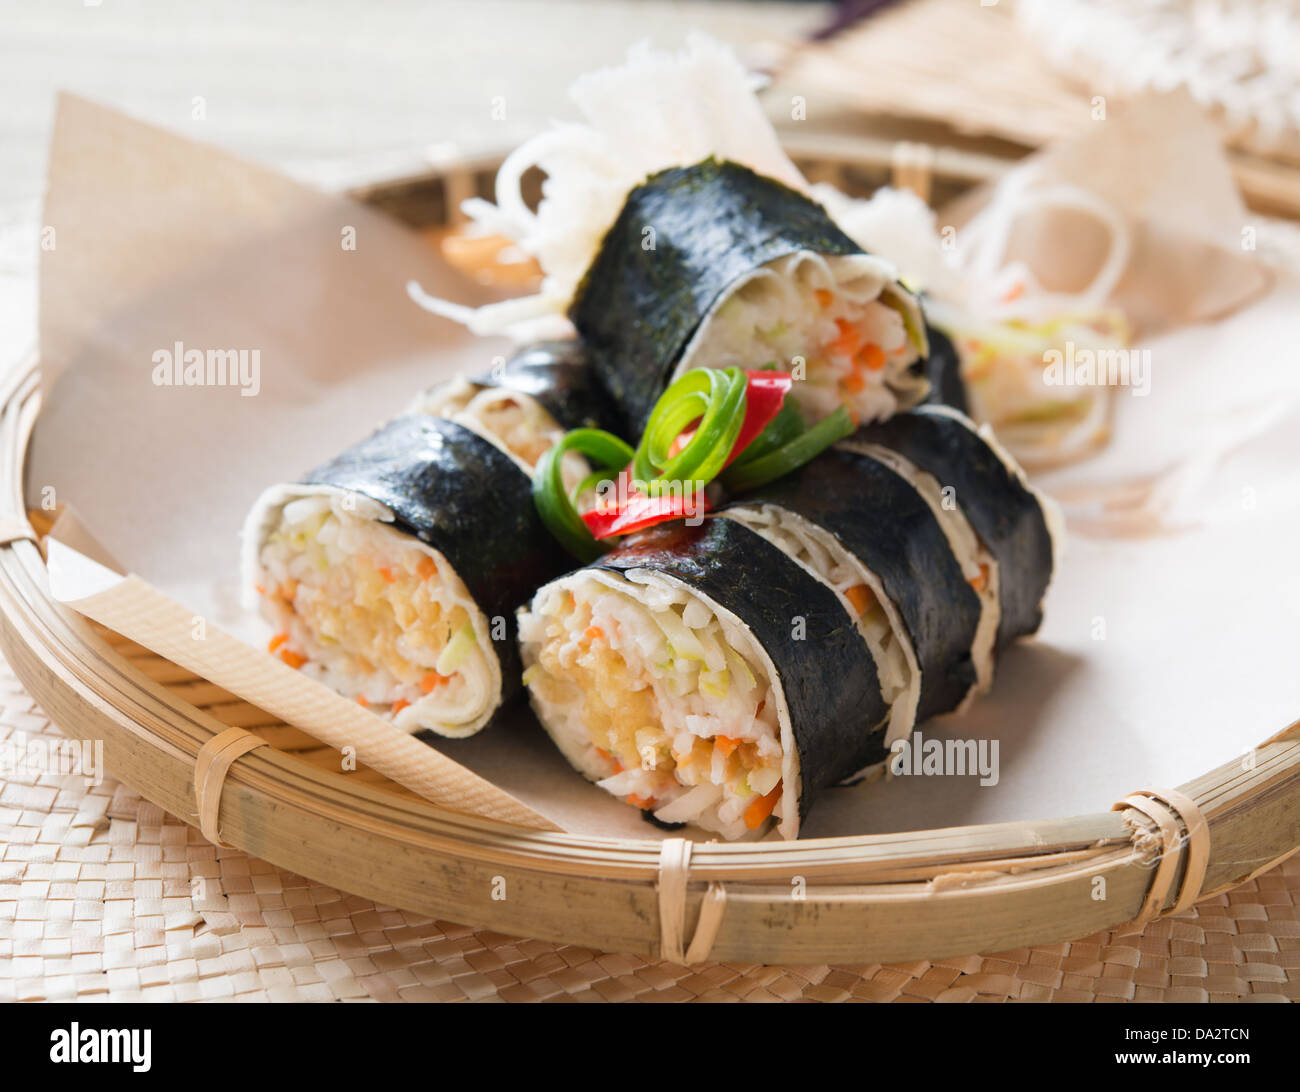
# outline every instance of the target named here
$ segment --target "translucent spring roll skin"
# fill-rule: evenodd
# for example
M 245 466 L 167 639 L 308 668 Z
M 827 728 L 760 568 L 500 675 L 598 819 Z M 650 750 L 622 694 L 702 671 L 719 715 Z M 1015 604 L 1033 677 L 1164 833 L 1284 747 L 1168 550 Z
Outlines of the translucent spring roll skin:
M 886 755 L 883 743 L 888 710 L 883 700 L 875 664 L 855 624 L 831 589 L 757 534 L 731 520 L 709 518 L 696 528 L 677 522 L 644 532 L 602 558 L 592 567 L 620 573 L 641 569 L 672 576 L 741 618 L 773 662 L 786 699 L 800 765 L 799 814 L 804 819 L 819 790 L 841 782 Z
M 998 562 L 1001 615 L 997 639 L 999 646 L 1037 631 L 1042 619 L 1042 602 L 1053 573 L 1053 542 L 1043 507 L 1035 495 L 982 437 L 971 422 L 943 409 L 926 406 L 860 429 L 846 443 L 867 442 L 889 447 L 955 491 L 955 499 L 976 533 Z
M 626 434 L 636 437 L 702 318 L 730 285 L 759 266 L 804 249 L 832 256 L 864 252 L 833 223 L 822 207 L 794 190 L 739 165 L 710 159 L 696 165 L 662 171 L 632 191 L 578 290 L 569 315 L 589 349 L 595 369 L 620 409 Z M 648 247 L 646 229 L 654 229 L 653 248 Z
M 514 629 L 514 609 L 542 585 L 573 566 L 538 518 L 532 497 L 530 479 L 509 456 L 477 434 L 451 421 L 418 414 L 394 419 L 368 438 L 303 477 L 302 484 L 334 486 L 361 494 L 390 508 L 395 516 L 394 527 L 434 547 L 451 564 L 492 626 L 493 647 L 502 665 L 503 703 L 520 690 L 521 669 Z
M 926 502 L 905 479 L 870 457 L 834 448 L 788 476 L 745 495 L 745 503 L 774 503 L 828 530 L 870 570 L 876 573 L 904 620 L 921 669 L 922 679 L 917 721 L 956 709 L 977 679 L 971 653 L 981 613 L 979 597 L 969 585 L 943 531 Z
M 579 339 L 538 341 L 519 349 L 499 370 L 472 377 L 470 381 L 479 386 L 510 390 L 531 396 L 566 429 L 611 427 L 616 418 L 608 397 L 600 386 L 593 381 L 589 357 Z

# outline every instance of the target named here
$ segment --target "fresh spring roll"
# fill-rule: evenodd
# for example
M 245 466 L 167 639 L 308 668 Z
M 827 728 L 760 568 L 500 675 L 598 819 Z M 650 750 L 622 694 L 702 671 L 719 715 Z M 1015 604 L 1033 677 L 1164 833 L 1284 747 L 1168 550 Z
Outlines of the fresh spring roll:
M 743 503 L 774 505 L 831 534 L 860 564 L 895 609 L 905 631 L 895 637 L 910 644 L 919 680 L 915 709 L 901 713 L 890 726 L 889 743 L 904 737 L 915 723 L 959 708 L 978 681 L 973 656 L 983 606 L 932 507 L 903 475 L 867 455 L 836 447 L 783 478 L 746 494 Z
M 285 661 L 345 695 L 391 716 L 398 728 L 458 738 L 476 733 L 519 688 L 520 669 L 514 635 L 514 610 L 542 584 L 572 566 L 536 514 L 531 492 L 531 468 L 566 429 L 599 412 L 599 396 L 582 390 L 585 375 L 568 345 L 526 348 L 492 380 L 445 383 L 416 399 L 423 411 L 402 416 L 294 484 L 274 486 L 263 494 L 248 517 L 244 533 L 245 586 L 256 591 L 260 611 L 275 629 L 272 647 Z M 587 468 L 576 452 L 566 474 L 577 480 Z
M 819 791 L 880 760 L 889 711 L 869 648 L 824 572 L 790 556 L 734 519 L 706 518 L 700 526 L 665 524 L 634 536 L 595 563 L 542 587 L 518 619 L 526 683 L 538 718 L 572 766 L 599 785 L 665 823 L 691 822 L 733 840 L 763 830 L 774 817 L 781 836 L 793 839 Z
M 541 457 L 569 428 L 606 428 L 616 419 L 607 395 L 594 380 L 586 351 L 577 339 L 535 342 L 520 349 L 509 359 L 502 358 L 489 372 L 472 377 L 458 377 L 420 393 L 408 410 L 452 419 L 504 447 L 530 471 Z
M 868 456 L 886 466 L 908 482 L 929 507 L 946 538 L 952 553 L 980 602 L 979 620 L 971 648 L 971 655 L 976 674 L 976 684 L 958 708 L 961 712 L 977 693 L 987 692 L 992 684 L 997 636 L 1000 619 L 999 583 L 1001 578 L 997 560 L 974 530 L 949 487 L 888 446 L 875 443 L 859 434 L 841 441 L 838 447 Z
M 924 406 L 885 422 L 860 429 L 845 444 L 887 448 L 953 492 L 952 496 L 982 545 L 995 561 L 999 615 L 997 647 L 1037 631 L 1042 617 L 1042 607 L 1063 538 L 1059 513 L 1054 503 L 1030 486 L 1014 458 L 999 445 L 987 425 L 978 429 L 968 417 L 948 407 Z
M 876 665 L 883 700 L 891 713 L 879 750 L 871 752 L 856 775 L 886 758 L 888 746 L 897 739 L 906 739 L 914 726 L 920 691 L 921 672 L 908 632 L 899 610 L 885 592 L 881 579 L 831 533 L 788 509 L 741 498 L 726 505 L 717 515 L 738 521 L 798 561 L 817 572 L 841 599 L 845 609 L 855 621 Z
M 892 264 L 865 252 L 835 225 L 820 204 L 785 185 L 730 161 L 707 159 L 694 165 L 664 170 L 631 191 L 578 290 L 568 314 L 590 350 L 599 375 L 622 413 L 627 433 L 637 436 L 657 398 L 676 376 L 693 368 L 759 367 L 771 362 L 786 370 L 806 362 L 806 374 L 793 393 L 808 417 L 819 419 L 845 403 L 860 421 L 878 420 L 923 400 L 928 386 L 918 364 L 927 352 L 924 325 L 916 298 L 898 282 Z

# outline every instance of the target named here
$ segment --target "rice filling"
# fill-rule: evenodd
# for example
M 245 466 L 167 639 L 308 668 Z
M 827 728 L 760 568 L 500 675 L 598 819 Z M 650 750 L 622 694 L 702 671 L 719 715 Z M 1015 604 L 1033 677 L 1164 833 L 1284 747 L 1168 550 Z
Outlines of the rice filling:
M 891 264 L 867 254 L 825 255 L 805 250 L 771 261 L 732 285 L 715 305 L 685 349 L 674 376 L 699 366 L 749 368 L 772 360 L 786 370 L 805 368 L 791 395 L 813 421 L 846 404 L 857 421 L 876 421 L 919 402 L 926 394 L 927 382 L 911 370 L 919 355 L 917 342 L 920 320 L 914 299 L 894 284 Z
M 567 759 L 600 787 L 668 823 L 691 822 L 731 840 L 754 834 L 784 816 L 783 779 L 798 780 L 798 759 L 783 739 L 779 698 L 766 657 L 750 634 L 674 581 L 646 571 L 627 575 L 583 570 L 543 588 L 518 618 L 527 685 L 538 713 Z
M 539 400 L 526 393 L 506 387 L 486 386 L 463 377 L 458 377 L 419 394 L 407 410 L 450 420 L 474 432 L 510 456 L 523 471 L 531 476 L 542 457 L 565 436 L 566 429 Z M 580 453 L 571 450 L 562 457 L 561 478 L 570 489 L 586 476 L 590 468 Z
M 491 716 L 501 689 L 501 669 L 489 637 L 488 622 L 448 561 L 430 546 L 386 524 L 392 513 L 376 502 L 339 488 L 303 486 L 287 487 L 285 499 L 266 510 L 254 576 L 261 614 L 275 630 L 269 648 L 289 664 L 342 694 L 391 717 L 397 726 L 409 732 L 427 728 L 452 737 L 472 734 Z

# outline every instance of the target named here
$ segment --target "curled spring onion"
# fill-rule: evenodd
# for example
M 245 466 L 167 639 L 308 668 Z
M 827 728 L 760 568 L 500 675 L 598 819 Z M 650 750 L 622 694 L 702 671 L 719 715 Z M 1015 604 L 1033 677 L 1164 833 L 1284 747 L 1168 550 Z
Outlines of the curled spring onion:
M 654 406 L 632 461 L 633 478 L 654 496 L 668 483 L 707 482 L 716 477 L 727 463 L 744 422 L 748 379 L 738 367 L 724 370 L 696 369 L 688 372 L 668 387 Z M 673 454 L 672 450 L 679 438 L 697 421 L 697 425 L 679 452 Z
M 570 431 L 541 458 L 533 475 L 532 491 L 535 505 L 545 525 L 570 554 L 585 564 L 595 560 L 609 547 L 596 542 L 576 509 L 578 498 L 598 483 L 615 477 L 632 461 L 634 453 L 631 447 L 615 435 L 596 429 L 585 428 Z M 581 452 L 595 468 L 571 493 L 565 490 L 562 474 L 563 456 L 570 451 Z
M 783 373 L 745 372 L 735 367 L 724 370 L 695 368 L 674 382 L 656 402 L 637 450 L 609 432 L 587 428 L 570 431 L 540 459 L 533 477 L 533 500 L 544 523 L 570 554 L 586 565 L 609 549 L 606 540 L 685 514 L 685 500 L 701 497 L 700 488 L 717 477 L 733 493 L 751 489 L 790 473 L 851 432 L 854 427 L 847 408 L 843 406 L 809 429 L 794 402 L 785 400 L 791 378 Z M 620 476 L 632 492 L 614 508 L 604 507 L 580 515 L 577 502 L 600 484 Z M 564 489 L 561 461 L 569 450 L 583 453 L 593 468 L 573 490 Z
M 725 486 L 736 493 L 766 484 L 795 470 L 837 441 L 851 434 L 855 429 L 847 408 L 841 405 L 836 411 L 774 450 L 730 468 L 722 480 Z
M 806 425 L 797 405 L 792 401 L 785 401 L 777 415 L 742 451 L 738 452 L 732 461 L 728 472 L 768 454 L 790 442 L 805 431 Z

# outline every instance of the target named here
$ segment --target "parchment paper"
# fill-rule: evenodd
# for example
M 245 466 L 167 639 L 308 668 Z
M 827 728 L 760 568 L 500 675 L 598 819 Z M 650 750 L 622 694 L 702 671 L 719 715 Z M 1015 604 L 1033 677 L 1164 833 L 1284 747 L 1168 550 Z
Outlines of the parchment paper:
M 29 496 L 51 484 L 110 552 L 158 594 L 253 643 L 222 684 L 239 692 L 240 676 L 265 666 L 264 632 L 237 608 L 237 532 L 246 509 L 266 484 L 290 478 L 361 437 L 423 386 L 453 373 L 485 367 L 503 346 L 476 340 L 408 303 L 402 285 L 414 277 L 436 294 L 473 303 L 483 295 L 404 228 L 345 200 L 314 193 L 282 178 L 74 98 L 60 103 L 46 220 L 59 234 L 43 265 L 41 333 L 47 376 L 60 375 L 37 427 L 30 463 Z M 981 787 L 977 776 L 905 777 L 826 793 L 805 830 L 807 836 L 941 826 L 1095 812 L 1142 785 L 1177 783 L 1233 758 L 1300 716 L 1300 677 L 1292 628 L 1300 606 L 1293 545 L 1300 537 L 1300 430 L 1295 361 L 1300 289 L 1283 281 L 1270 297 L 1213 326 L 1172 330 L 1149 344 L 1156 364 L 1149 397 L 1119 396 L 1114 445 L 1093 468 L 1065 481 L 1083 515 L 1049 599 L 1042 633 L 1001 657 L 994 691 L 964 716 L 922 725 L 922 736 L 996 740 L 998 783 Z M 568 830 L 649 837 L 658 832 L 570 770 L 525 710 L 468 741 L 441 743 L 441 752 Z M 154 386 L 152 354 L 179 341 L 190 347 L 261 350 L 261 391 Z M 1183 476 L 1168 518 L 1139 537 L 1115 513 L 1115 485 L 1155 488 L 1175 466 Z M 1191 474 L 1188 456 L 1203 448 L 1216 451 Z M 356 250 L 340 245 L 348 228 L 355 228 Z M 1249 429 L 1214 430 L 1249 417 Z

